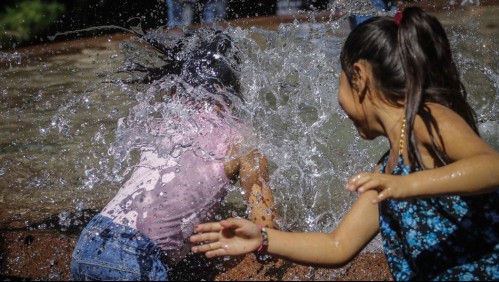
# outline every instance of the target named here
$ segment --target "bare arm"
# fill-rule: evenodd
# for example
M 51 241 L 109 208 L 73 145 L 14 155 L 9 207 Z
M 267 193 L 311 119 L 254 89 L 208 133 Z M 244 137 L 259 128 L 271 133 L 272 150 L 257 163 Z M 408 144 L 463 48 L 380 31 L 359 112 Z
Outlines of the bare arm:
M 268 231 L 269 237 L 269 245 L 268 252 L 303 264 L 310 264 L 327 265 L 332 266 L 345 264 L 355 257 L 373 238 L 377 233 L 379 229 L 378 207 L 370 204 L 370 199 L 375 195 L 367 193 L 365 195 L 361 195 L 336 229 L 329 234 L 323 233 L 294 233 L 271 230 Z
M 328 265 L 332 266 L 345 264 L 349 261 L 372 240 L 379 230 L 378 207 L 370 204 L 370 199 L 377 193 L 369 191 L 360 196 L 336 230 L 328 234 L 324 233 L 295 233 L 279 231 L 274 229 L 268 229 L 269 241 L 268 253 L 304 264 L 317 265 Z M 203 242 L 204 244 L 192 248 L 192 252 L 205 252 L 208 257 L 232 255 L 232 256 L 245 254 L 253 251 L 258 248 L 262 241 L 261 235 L 256 225 L 249 221 L 241 219 L 230 219 L 219 223 L 210 223 L 198 225 L 195 230 L 202 233 L 191 237 L 192 242 Z
M 277 228 L 275 221 L 276 214 L 274 204 L 273 197 L 271 189 L 267 185 L 269 179 L 268 162 L 264 155 L 256 150 L 251 150 L 250 153 L 241 157 L 240 180 L 241 186 L 246 190 L 249 202 L 249 207 L 251 210 L 251 219 L 255 222 L 263 226 L 268 227 Z
M 266 227 L 276 228 L 275 220 L 276 214 L 274 206 L 272 191 L 267 185 L 269 179 L 268 162 L 265 156 L 255 149 L 251 149 L 250 152 L 235 159 L 225 165 L 226 174 L 230 175 L 232 179 L 239 178 L 241 187 L 245 190 L 245 194 L 248 201 L 251 212 L 250 216 L 253 221 Z M 234 147 L 232 154 L 239 150 L 237 147 Z
M 439 150 L 445 150 L 451 161 L 448 165 L 437 167 L 433 159 L 429 154 L 423 155 L 423 160 L 428 169 L 405 176 L 397 176 L 382 174 L 361 173 L 351 178 L 347 185 L 348 190 L 363 192 L 372 189 L 380 191 L 379 195 L 373 199 L 375 203 L 388 198 L 401 199 L 415 197 L 421 197 L 451 194 L 468 195 L 490 192 L 499 189 L 499 154 L 488 144 L 472 131 L 463 119 L 455 113 L 441 106 L 433 106 L 432 109 L 440 130 L 443 142 L 437 143 Z M 422 147 L 429 146 L 430 138 L 421 124 L 416 124 L 417 133 Z
M 433 105 L 431 109 L 437 121 L 442 138 L 442 143 L 438 144 L 440 151 L 445 151 L 451 160 L 450 164 L 433 169 L 429 169 L 409 176 L 411 184 L 408 197 L 420 195 L 426 196 L 448 194 L 459 194 L 463 195 L 488 192 L 497 189 L 499 185 L 499 154 L 473 131 L 461 117 L 452 111 L 440 105 Z M 429 136 L 426 132 L 421 129 L 417 132 L 421 137 L 423 146 L 429 146 L 430 141 Z M 430 168 L 437 166 L 432 163 L 428 162 Z

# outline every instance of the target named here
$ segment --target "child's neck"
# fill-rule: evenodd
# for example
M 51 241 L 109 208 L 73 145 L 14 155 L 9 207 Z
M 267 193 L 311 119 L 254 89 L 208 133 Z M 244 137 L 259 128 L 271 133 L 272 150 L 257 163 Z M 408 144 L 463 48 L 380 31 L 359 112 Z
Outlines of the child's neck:
M 405 147 L 406 141 L 406 135 L 404 109 L 402 108 L 390 108 L 382 112 L 386 113 L 381 117 L 385 133 L 384 135 L 388 138 L 390 146 L 390 150 L 389 155 L 386 172 L 390 174 L 398 163 L 399 156 L 404 154 Z
M 406 139 L 405 129 L 406 127 L 405 118 L 402 118 L 401 124 L 400 127 L 399 137 L 398 141 L 394 141 L 390 140 L 390 150 L 387 164 L 386 169 L 386 173 L 392 173 L 395 167 L 398 165 L 400 156 L 404 156 L 404 154 Z

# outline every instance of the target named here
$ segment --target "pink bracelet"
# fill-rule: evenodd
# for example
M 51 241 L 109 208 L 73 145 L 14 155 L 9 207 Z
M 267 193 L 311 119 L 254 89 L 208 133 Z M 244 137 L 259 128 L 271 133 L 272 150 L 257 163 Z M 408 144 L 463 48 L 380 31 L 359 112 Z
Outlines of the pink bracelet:
M 257 253 L 262 253 L 267 252 L 268 247 L 269 243 L 268 233 L 267 232 L 264 226 L 258 225 L 258 227 L 262 236 L 263 239 L 261 244 L 257 250 Z

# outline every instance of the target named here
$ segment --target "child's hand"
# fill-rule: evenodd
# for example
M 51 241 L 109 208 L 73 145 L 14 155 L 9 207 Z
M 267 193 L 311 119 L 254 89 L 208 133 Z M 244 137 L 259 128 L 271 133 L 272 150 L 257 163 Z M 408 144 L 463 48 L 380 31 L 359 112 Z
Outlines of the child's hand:
M 408 190 L 403 188 L 408 186 L 407 181 L 404 181 L 403 176 L 390 175 L 377 173 L 360 173 L 350 178 L 346 185 L 346 189 L 350 191 L 356 191 L 362 193 L 368 190 L 374 190 L 378 191 L 378 196 L 372 200 L 373 204 L 376 204 L 386 199 L 392 198 L 393 199 L 402 199 L 406 197 L 405 193 L 402 192 Z
M 243 219 L 234 219 L 224 220 L 220 222 L 201 224 L 195 227 L 195 231 L 201 233 L 190 237 L 190 241 L 194 243 L 204 243 L 200 245 L 192 247 L 192 252 L 196 253 L 201 252 L 205 252 L 207 257 L 211 258 L 221 256 L 233 256 L 251 253 L 259 247 L 263 239 L 258 226 L 250 221 Z

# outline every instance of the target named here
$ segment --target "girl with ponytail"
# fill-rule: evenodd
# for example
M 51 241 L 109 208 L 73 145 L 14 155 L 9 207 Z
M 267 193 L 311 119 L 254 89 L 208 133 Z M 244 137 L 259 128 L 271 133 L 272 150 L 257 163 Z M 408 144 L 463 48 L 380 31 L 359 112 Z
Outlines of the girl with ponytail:
M 396 13 L 394 17 L 375 17 L 357 26 L 346 40 L 341 55 L 342 72 L 340 79 L 338 99 L 340 104 L 364 139 L 371 140 L 381 136 L 389 140 L 390 148 L 380 160 L 372 173 L 363 172 L 351 177 L 345 186 L 347 190 L 359 192 L 359 197 L 337 228 L 330 233 L 294 233 L 262 228 L 244 219 L 233 219 L 199 225 L 195 230 L 201 233 L 191 237 L 191 241 L 204 243 L 193 248 L 193 252 L 205 252 L 208 257 L 236 255 L 258 250 L 305 264 L 342 265 L 351 261 L 380 231 L 389 267 L 395 280 L 499 280 L 499 153 L 479 136 L 474 112 L 466 100 L 466 92 L 453 59 L 447 35 L 438 19 L 419 8 L 412 7 Z

